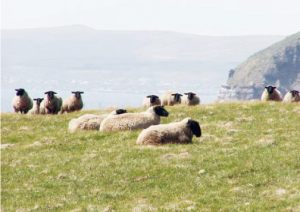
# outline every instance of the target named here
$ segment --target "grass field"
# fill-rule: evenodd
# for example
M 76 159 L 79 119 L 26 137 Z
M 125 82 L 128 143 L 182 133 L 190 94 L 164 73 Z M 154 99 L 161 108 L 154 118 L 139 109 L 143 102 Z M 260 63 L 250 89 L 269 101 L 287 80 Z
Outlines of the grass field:
M 300 211 L 300 104 L 260 103 L 248 103 L 215 104 L 196 107 L 168 107 L 171 116 L 162 120 L 163 123 L 180 120 L 188 116 L 200 121 L 202 130 L 202 137 L 193 139 L 193 144 L 185 145 L 168 145 L 156 147 L 136 146 L 135 141 L 140 131 L 113 133 L 85 132 L 69 134 L 67 128 L 69 120 L 87 112 L 104 113 L 108 111 L 84 111 L 77 113 L 53 116 L 35 116 L 8 114 L 1 114 L 1 185 L 1 211 L 29 210 L 44 211 L 48 210 L 103 211 L 173 211 L 177 210 L 206 211 L 232 211 L 291 210 Z M 131 109 L 135 111 L 143 109 Z

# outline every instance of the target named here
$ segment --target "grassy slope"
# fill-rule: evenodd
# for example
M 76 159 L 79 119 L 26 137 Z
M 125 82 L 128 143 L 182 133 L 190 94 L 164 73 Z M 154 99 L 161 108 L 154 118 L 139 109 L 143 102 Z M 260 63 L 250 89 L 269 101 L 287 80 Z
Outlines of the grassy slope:
M 287 105 L 272 103 L 248 103 L 234 104 L 220 104 L 197 107 L 176 107 L 168 108 L 170 115 L 163 123 L 179 120 L 188 116 L 200 121 L 203 133 L 202 138 L 194 138 L 192 145 L 169 145 L 158 147 L 141 147 L 134 144 L 140 131 L 115 133 L 86 132 L 71 134 L 67 132 L 68 120 L 88 111 L 66 115 L 29 117 L 23 115 L 2 114 L 2 144 L 10 143 L 15 145 L 1 150 L 2 192 L 1 190 L 2 208 L 8 211 L 18 209 L 35 209 L 39 210 L 52 209 L 64 210 L 75 209 L 101 210 L 105 208 L 118 210 L 185 209 L 198 210 L 209 209 L 214 210 L 223 209 L 252 210 L 289 209 L 300 209 L 300 104 Z

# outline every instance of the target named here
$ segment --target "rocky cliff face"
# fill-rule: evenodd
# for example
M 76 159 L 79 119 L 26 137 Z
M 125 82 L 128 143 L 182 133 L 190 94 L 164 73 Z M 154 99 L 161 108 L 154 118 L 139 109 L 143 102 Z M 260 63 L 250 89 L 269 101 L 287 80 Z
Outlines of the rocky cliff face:
M 232 100 L 242 100 L 259 99 L 263 89 L 267 85 L 276 85 L 283 94 L 292 89 L 300 90 L 300 32 L 290 36 L 283 40 L 253 55 L 235 69 L 229 71 L 229 76 L 226 85 L 221 86 L 218 99 L 221 101 Z

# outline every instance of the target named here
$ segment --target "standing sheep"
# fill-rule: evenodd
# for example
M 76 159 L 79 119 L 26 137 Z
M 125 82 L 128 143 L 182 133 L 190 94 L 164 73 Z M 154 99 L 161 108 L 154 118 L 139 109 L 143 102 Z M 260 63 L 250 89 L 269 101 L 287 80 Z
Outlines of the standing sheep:
M 138 137 L 137 141 L 136 142 L 137 144 L 146 145 L 156 145 L 173 143 L 174 144 L 184 144 L 191 143 L 193 135 L 197 137 L 201 137 L 201 130 L 200 126 L 198 122 L 193 120 L 190 118 L 186 118 L 181 121 L 167 124 L 163 124 L 152 126 L 148 128 L 143 130 Z
M 172 106 L 176 104 L 180 104 L 181 102 L 181 98 L 182 94 L 170 92 L 166 92 L 168 93 L 163 94 L 161 98 L 161 101 L 163 106 L 167 105 L 168 106 Z
M 200 103 L 200 99 L 196 94 L 192 92 L 187 92 L 189 93 L 185 93 L 184 92 L 185 96 L 183 96 L 182 100 L 183 104 L 190 106 L 199 105 Z
M 28 113 L 29 114 L 40 114 L 40 105 L 43 100 L 43 98 L 34 98 L 36 99 L 32 99 L 34 100 L 33 107 Z
M 12 105 L 15 113 L 21 112 L 19 113 L 23 114 L 23 113 L 25 114 L 32 108 L 33 104 L 32 100 L 29 96 L 27 92 L 22 88 L 18 88 L 20 89 L 15 89 L 16 93 L 16 96 L 13 98 Z
M 261 101 L 282 101 L 282 96 L 280 92 L 276 87 L 272 86 L 266 86 L 263 93 L 262 92 Z
M 56 92 L 52 91 L 48 91 L 43 94 L 46 94 L 44 100 L 41 102 L 40 109 L 41 114 L 57 114 L 61 109 L 62 104 L 62 100 L 61 97 L 59 97 L 55 96 Z
M 71 93 L 75 95 L 70 96 L 70 97 L 63 101 L 63 105 L 61 111 L 61 113 L 67 112 L 67 113 L 75 111 L 78 111 L 82 109 L 83 107 L 83 103 L 82 99 L 81 94 L 85 93 L 81 91 L 72 91 Z
M 122 131 L 127 130 L 144 129 L 152 125 L 156 125 L 160 123 L 160 116 L 167 117 L 169 113 L 165 110 L 163 106 L 153 106 L 149 108 L 144 112 L 136 113 L 127 113 L 116 116 L 109 116 L 103 120 L 101 124 L 100 129 L 101 132 Z
M 161 102 L 158 96 L 154 95 L 148 95 L 143 101 L 143 106 L 148 108 L 149 107 L 157 105 L 161 105 Z
M 70 121 L 69 124 L 68 128 L 70 133 L 74 133 L 75 131 L 82 130 L 99 130 L 100 128 L 101 123 L 107 116 L 112 115 L 117 115 L 122 114 L 127 112 L 127 111 L 123 109 L 119 109 L 114 111 L 109 114 L 96 115 L 94 114 L 86 114 L 79 117 Z
M 286 94 L 284 97 L 283 102 L 287 103 L 296 102 L 300 102 L 300 96 L 299 91 L 295 90 L 291 90 L 293 91 L 290 91 L 287 93 Z

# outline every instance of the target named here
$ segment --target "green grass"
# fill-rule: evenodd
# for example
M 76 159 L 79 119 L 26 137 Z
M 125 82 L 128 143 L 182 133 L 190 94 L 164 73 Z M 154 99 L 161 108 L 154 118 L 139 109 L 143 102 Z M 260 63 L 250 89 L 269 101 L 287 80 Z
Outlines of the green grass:
M 217 104 L 197 107 L 168 107 L 171 116 L 162 120 L 163 123 L 178 121 L 188 116 L 201 122 L 203 137 L 193 139 L 193 144 L 185 145 L 168 145 L 156 147 L 136 146 L 135 141 L 140 131 L 114 133 L 84 132 L 69 134 L 67 128 L 69 120 L 82 114 L 95 111 L 84 111 L 77 113 L 53 116 L 33 116 L 10 114 L 1 114 L 1 144 L 14 144 L 1 150 L 1 206 L 3 211 L 14 211 L 18 209 L 43 211 L 48 210 L 57 210 L 100 211 L 104 209 L 120 211 L 183 210 L 201 211 L 206 210 L 212 211 L 221 210 L 225 211 L 292 210 L 300 210 L 300 104 L 260 103 L 248 103 Z M 131 109 L 138 112 L 143 109 Z

